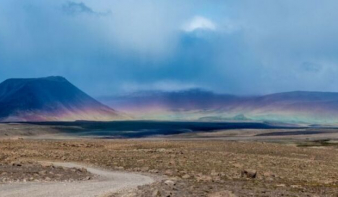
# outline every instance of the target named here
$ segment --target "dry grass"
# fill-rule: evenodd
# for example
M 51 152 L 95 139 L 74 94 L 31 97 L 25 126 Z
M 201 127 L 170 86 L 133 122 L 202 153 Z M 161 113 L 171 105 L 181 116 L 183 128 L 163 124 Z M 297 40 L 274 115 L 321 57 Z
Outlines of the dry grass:
M 82 162 L 112 169 L 135 171 L 167 175 L 183 181 L 186 185 L 184 189 L 196 192 L 201 196 L 207 196 L 208 193 L 223 190 L 229 190 L 240 196 L 260 195 L 258 196 L 281 195 L 335 195 L 338 191 L 338 154 L 338 150 L 330 146 L 320 149 L 268 143 L 212 141 L 160 141 L 116 140 L 62 140 L 58 141 L 52 140 L 1 140 L 0 145 L 0 162 L 8 161 L 33 160 L 49 160 Z M 257 177 L 252 179 L 241 176 L 241 172 L 246 169 L 252 169 L 257 171 Z

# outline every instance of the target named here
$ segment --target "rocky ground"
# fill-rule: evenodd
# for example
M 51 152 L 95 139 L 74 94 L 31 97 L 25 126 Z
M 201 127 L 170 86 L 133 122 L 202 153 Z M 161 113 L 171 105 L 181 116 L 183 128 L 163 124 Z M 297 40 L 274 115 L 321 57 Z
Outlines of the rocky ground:
M 86 169 L 82 168 L 68 168 L 60 167 L 49 164 L 42 164 L 34 162 L 10 162 L 2 161 L 0 164 L 0 184 L 16 182 L 34 182 L 41 181 L 45 182 L 56 181 L 76 181 L 89 180 L 93 178 L 93 177 Z
M 150 140 L 40 140 L 18 139 L 2 139 L 0 143 L 0 164 L 10 165 L 16 169 L 21 168 L 29 169 L 26 165 L 15 166 L 17 162 L 50 161 L 79 162 L 114 170 L 138 172 L 156 175 L 164 178 L 154 184 L 140 187 L 136 190 L 115 194 L 111 196 L 192 196 L 273 196 L 335 196 L 338 192 L 338 151 L 336 143 L 325 141 L 301 142 L 297 144 L 282 144 L 259 142 L 208 141 L 204 140 L 196 141 Z M 33 176 L 28 173 L 18 180 L 28 179 Z M 87 178 L 88 174 L 76 175 L 81 180 Z M 68 172 L 63 174 L 78 173 L 66 169 L 59 169 Z M 56 174 L 62 174 L 57 171 L 49 170 Z M 52 180 L 58 176 L 51 176 Z M 34 170 L 34 174 L 40 173 Z M 43 176 L 40 180 L 46 180 Z
M 48 127 L 44 126 L 35 125 L 17 124 L 13 123 L 11 124 L 0 124 L 0 138 L 18 138 L 34 136 L 49 135 L 57 134 L 60 133 L 59 130 L 56 129 L 52 127 Z

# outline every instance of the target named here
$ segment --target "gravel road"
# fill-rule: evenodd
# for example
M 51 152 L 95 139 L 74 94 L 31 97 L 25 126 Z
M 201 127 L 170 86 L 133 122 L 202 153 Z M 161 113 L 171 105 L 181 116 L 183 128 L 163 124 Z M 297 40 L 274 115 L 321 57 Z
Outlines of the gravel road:
M 81 168 L 84 167 L 91 173 L 99 177 L 94 180 L 78 182 L 56 182 L 44 183 L 40 182 L 32 183 L 12 183 L 8 184 L 0 185 L 0 197 L 20 197 L 24 196 L 35 197 L 96 197 L 104 196 L 110 193 L 117 192 L 121 190 L 127 189 L 134 188 L 138 186 L 153 183 L 154 179 L 150 177 L 134 173 L 124 172 L 116 172 L 87 166 L 78 164 L 70 163 L 52 163 L 56 166 L 71 167 Z

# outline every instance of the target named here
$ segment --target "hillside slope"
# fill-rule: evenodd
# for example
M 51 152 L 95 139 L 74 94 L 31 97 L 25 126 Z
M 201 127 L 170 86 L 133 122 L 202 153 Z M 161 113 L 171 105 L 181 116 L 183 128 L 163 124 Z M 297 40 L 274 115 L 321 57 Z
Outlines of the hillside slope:
M 249 96 L 249 97 L 224 94 L 218 94 L 196 89 L 198 90 L 190 90 L 174 92 L 139 92 L 123 96 L 102 98 L 101 101 L 112 107 L 130 114 L 142 119 L 177 120 L 192 120 L 215 121 L 229 121 L 233 120 L 244 121 L 270 121 L 296 123 L 326 123 L 324 124 L 338 123 L 338 93 L 322 92 L 312 92 L 300 91 L 272 94 L 260 96 Z
M 86 94 L 62 77 L 48 77 L 44 78 L 22 79 L 9 79 L 0 84 L 0 121 L 64 121 L 87 120 L 114 120 L 124 118 L 124 117 L 114 110 L 102 104 Z

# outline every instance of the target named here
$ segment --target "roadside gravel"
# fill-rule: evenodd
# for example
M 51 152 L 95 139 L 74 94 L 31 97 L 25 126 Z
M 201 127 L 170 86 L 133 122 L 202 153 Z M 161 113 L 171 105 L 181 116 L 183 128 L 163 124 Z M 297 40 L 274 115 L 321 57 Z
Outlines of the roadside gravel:
M 87 181 L 63 182 L 53 182 L 45 183 L 47 182 L 24 183 L 12 183 L 0 185 L 0 197 L 20 197 L 24 196 L 37 197 L 84 197 L 105 196 L 111 193 L 117 192 L 123 190 L 131 189 L 141 185 L 150 184 L 154 182 L 153 178 L 147 176 L 134 173 L 124 172 L 116 172 L 83 165 L 79 164 L 71 163 L 53 163 L 53 165 L 65 167 L 70 168 L 85 168 L 97 178 L 93 180 Z

